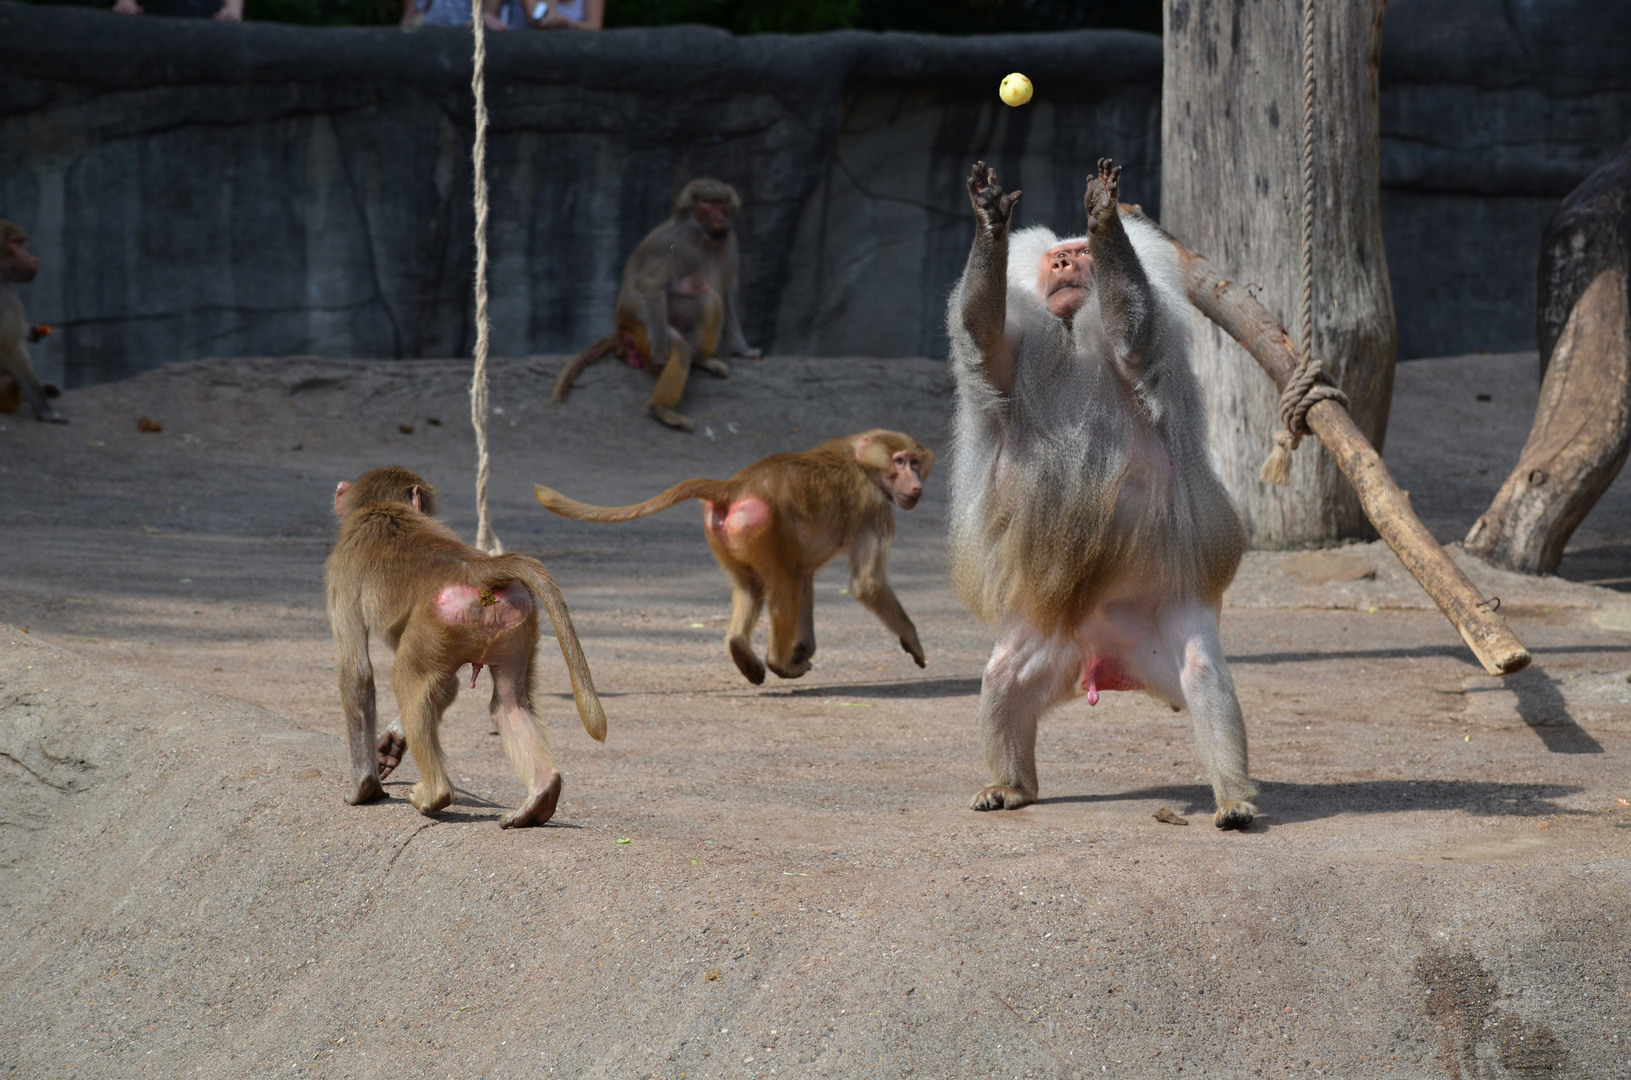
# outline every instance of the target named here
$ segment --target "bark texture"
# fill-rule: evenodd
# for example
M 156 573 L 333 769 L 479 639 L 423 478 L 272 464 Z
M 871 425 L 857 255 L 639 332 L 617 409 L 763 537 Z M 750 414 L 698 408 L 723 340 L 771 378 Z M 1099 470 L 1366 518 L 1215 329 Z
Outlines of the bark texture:
M 1187 246 L 1208 252 L 1223 276 L 1249 285 L 1271 315 L 1298 339 L 1301 235 L 1301 5 L 1271 0 L 1247 0 L 1231 5 L 1167 0 L 1162 129 L 1162 224 Z M 1318 6 L 1315 25 L 1316 113 L 1315 134 L 1314 353 L 1352 401 L 1352 420 L 1373 447 L 1383 446 L 1397 343 L 1381 226 L 1378 70 L 1384 0 L 1344 0 Z M 1209 395 L 1215 463 L 1239 508 L 1253 546 L 1279 548 L 1321 544 L 1371 533 L 1358 500 L 1331 457 L 1305 448 L 1294 456 L 1289 487 L 1277 489 L 1257 477 L 1279 423 L 1276 392 L 1244 349 L 1196 312 L 1194 366 Z
M 1537 324 L 1543 386 L 1534 423 L 1517 465 L 1467 536 L 1466 547 L 1498 566 L 1530 573 L 1555 573 L 1569 538 L 1617 475 L 1631 450 L 1631 143 L 1567 197 L 1546 228 L 1538 273 Z

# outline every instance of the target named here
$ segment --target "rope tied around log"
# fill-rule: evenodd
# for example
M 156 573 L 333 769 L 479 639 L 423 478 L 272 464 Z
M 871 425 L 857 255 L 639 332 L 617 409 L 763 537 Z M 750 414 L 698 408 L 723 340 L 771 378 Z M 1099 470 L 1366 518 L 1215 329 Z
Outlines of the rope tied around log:
M 1302 203 L 1301 208 L 1301 298 L 1300 353 L 1298 367 L 1280 397 L 1279 410 L 1283 428 L 1273 434 L 1274 447 L 1260 470 L 1260 480 L 1283 487 L 1289 484 L 1292 452 L 1298 448 L 1303 437 L 1312 434 L 1306 422 L 1307 411 L 1322 400 L 1338 401 L 1346 410 L 1350 401 L 1323 370 L 1323 363 L 1313 357 L 1313 231 L 1314 179 L 1313 146 L 1315 111 L 1314 42 L 1314 0 L 1303 0 L 1302 51 L 1303 113 L 1301 152 Z
M 1307 413 L 1318 402 L 1327 400 L 1336 401 L 1346 409 L 1350 403 L 1347 395 L 1332 383 L 1321 362 L 1307 357 L 1307 353 L 1280 398 L 1279 407 L 1283 428 L 1273 434 L 1274 447 L 1260 472 L 1260 480 L 1280 486 L 1287 486 L 1289 482 L 1291 455 L 1299 446 L 1302 438 L 1312 433 L 1307 423 Z

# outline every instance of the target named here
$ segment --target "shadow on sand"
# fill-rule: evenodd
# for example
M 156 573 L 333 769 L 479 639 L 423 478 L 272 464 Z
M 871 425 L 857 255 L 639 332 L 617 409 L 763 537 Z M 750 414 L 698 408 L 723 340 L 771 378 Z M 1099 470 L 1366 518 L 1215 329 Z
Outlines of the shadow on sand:
M 1487 692 L 1511 691 L 1516 696 L 1519 715 L 1552 753 L 1581 754 L 1604 753 L 1602 745 L 1573 719 L 1558 685 L 1538 664 L 1489 687 Z M 787 688 L 763 693 L 798 698 L 905 699 L 931 699 L 978 696 L 981 689 L 981 678 L 932 679 Z M 1265 664 L 1339 658 L 1396 658 L 1432 655 L 1462 655 L 1465 651 L 1451 646 L 1330 653 L 1280 653 L 1230 657 L 1231 664 Z M 1623 652 L 1619 647 L 1603 650 Z
M 781 691 L 781 696 L 794 697 L 827 697 L 905 699 L 929 699 L 972 696 L 978 696 L 981 689 L 981 678 L 949 678 L 899 681 L 883 683 L 867 683 L 798 687 Z
M 510 807 L 504 804 L 489 801 L 455 785 L 454 789 L 457 798 L 453 806 L 426 816 L 427 821 L 442 824 L 463 824 L 497 822 Z M 399 800 L 406 803 L 406 790 L 412 787 L 413 780 L 388 780 L 383 785 L 387 790 L 387 798 L 376 801 L 375 805 L 385 805 Z M 582 829 L 582 826 L 563 821 L 557 816 L 540 827 L 551 828 Z M 470 807 L 494 812 L 472 812 L 459 807 Z M 393 792 L 392 788 L 401 789 Z
M 1604 754 L 1603 746 L 1574 720 L 1556 681 L 1536 664 L 1527 669 L 1509 677 L 1499 686 L 1511 689 L 1516 698 L 1519 715 L 1550 752 L 1565 754 Z
M 1262 812 L 1249 831 L 1351 814 L 1416 811 L 1453 811 L 1523 818 L 1550 815 L 1587 816 L 1587 812 L 1561 806 L 1555 800 L 1584 789 L 1577 786 L 1552 784 L 1515 784 L 1446 780 L 1379 780 L 1347 783 L 1318 784 L 1260 781 L 1261 793 L 1255 801 Z M 1171 803 L 1183 816 L 1209 819 L 1214 806 L 1212 792 L 1208 786 L 1193 784 L 1149 787 L 1114 793 L 1052 796 L 1039 799 L 1037 805 L 1129 801 L 1157 801 Z
M 1225 657 L 1230 665 L 1271 665 L 1336 660 L 1428 658 L 1439 657 L 1462 660 L 1472 670 L 1479 670 L 1471 652 L 1461 645 L 1429 645 L 1392 648 L 1327 650 L 1306 650 L 1248 654 L 1233 654 Z M 1572 645 L 1564 647 L 1531 648 L 1531 654 L 1624 654 L 1631 650 L 1622 645 Z

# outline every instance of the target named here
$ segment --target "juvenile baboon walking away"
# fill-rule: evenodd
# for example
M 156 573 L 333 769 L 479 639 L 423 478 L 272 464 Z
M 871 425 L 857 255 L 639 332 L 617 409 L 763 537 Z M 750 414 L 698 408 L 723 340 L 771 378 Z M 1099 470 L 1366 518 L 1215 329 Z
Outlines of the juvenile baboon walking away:
M 1242 524 L 1209 462 L 1202 394 L 1189 362 L 1185 291 L 1174 251 L 1164 232 L 1118 200 L 1120 169 L 1106 158 L 1086 184 L 1087 237 L 1060 241 L 1045 227 L 1009 234 L 1010 213 L 1021 193 L 1004 194 L 992 169 L 977 161 L 967 182 L 977 227 L 966 269 L 950 300 L 948 321 L 957 389 L 951 527 L 954 582 L 966 605 L 1000 629 L 984 673 L 978 721 L 992 779 L 972 799 L 976 810 L 1014 809 L 1038 798 L 1035 746 L 1038 721 L 1047 710 L 1077 694 L 1096 704 L 1101 691 L 1139 689 L 1192 715 L 1199 754 L 1212 783 L 1219 828 L 1244 828 L 1255 816 L 1243 718 L 1218 633 L 1221 600 L 1245 548 Z
M 730 371 L 722 355 L 756 358 L 761 354 L 747 345 L 740 326 L 737 299 L 739 252 L 734 224 L 742 203 L 733 187 L 720 181 L 701 177 L 688 183 L 675 199 L 671 219 L 651 231 L 634 250 L 626 264 L 616 308 L 614 332 L 583 351 L 558 375 L 551 401 L 563 402 L 581 370 L 613 352 L 633 367 L 645 369 L 658 377 L 647 409 L 649 415 L 668 426 L 690 432 L 693 422 L 676 411 L 693 365 L 723 379 Z
M 736 666 L 751 683 L 763 684 L 766 668 L 783 678 L 797 678 L 808 672 L 816 649 L 813 622 L 815 572 L 841 552 L 848 554 L 852 595 L 878 617 L 920 668 L 927 662 L 916 631 L 887 581 L 887 562 L 894 531 L 893 507 L 914 508 L 933 465 L 933 453 L 908 435 L 879 429 L 826 442 L 808 451 L 777 454 L 741 469 L 728 482 L 701 478 L 684 481 L 645 502 L 621 508 L 603 508 L 577 502 L 547 487 L 534 486 L 539 503 L 558 514 L 580 520 L 611 523 L 637 520 L 694 497 L 703 501 L 706 540 L 733 585 L 733 609 L 725 644 Z M 767 600 L 770 614 L 770 643 L 767 661 L 761 661 L 751 645 L 754 629 Z
M 578 715 L 592 738 L 604 741 L 607 723 L 563 597 L 542 564 L 522 555 L 489 556 L 465 543 L 433 517 L 435 490 L 410 470 L 391 465 L 337 485 L 334 502 L 341 535 L 325 567 L 327 606 L 338 656 L 339 689 L 347 722 L 351 764 L 350 804 L 365 803 L 384 795 L 381 780 L 408 750 L 421 776 L 407 797 L 425 815 L 444 809 L 454 798 L 438 733 L 442 715 L 457 695 L 459 668 L 471 664 L 471 689 L 481 668 L 488 668 L 494 686 L 489 712 L 528 795 L 520 807 L 499 819 L 502 828 L 542 824 L 552 816 L 562 789 L 562 778 L 532 704 L 534 655 L 538 640 L 537 604 L 548 612 L 568 670 Z M 376 739 L 375 683 L 368 647 L 370 634 L 379 634 L 396 654 L 391 676 L 402 724 Z

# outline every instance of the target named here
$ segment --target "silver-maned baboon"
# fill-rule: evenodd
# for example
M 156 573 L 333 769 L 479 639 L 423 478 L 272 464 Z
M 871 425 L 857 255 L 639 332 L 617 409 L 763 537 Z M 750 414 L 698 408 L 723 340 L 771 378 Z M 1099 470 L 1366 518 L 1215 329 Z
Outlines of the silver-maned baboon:
M 1209 461 L 1201 390 L 1189 364 L 1185 292 L 1171 243 L 1157 227 L 1117 201 L 1120 169 L 1105 159 L 1086 185 L 1087 237 L 1062 241 L 1041 227 L 1009 235 L 1010 212 L 1020 193 L 1003 194 L 994 171 L 977 162 L 967 183 L 978 228 L 964 274 L 950 301 L 949 322 L 958 395 L 952 483 L 952 544 L 955 582 L 967 605 L 1001 629 L 983 678 L 979 723 L 992 778 L 971 804 L 981 810 L 1021 807 L 1038 797 L 1035 746 L 1038 720 L 1049 708 L 1078 693 L 1096 704 L 1100 690 L 1139 689 L 1192 713 L 1199 751 L 1214 788 L 1218 827 L 1243 828 L 1254 817 L 1244 722 L 1217 633 L 1221 598 L 1241 559 L 1245 532 Z

